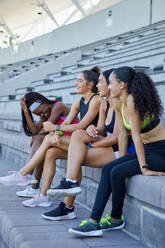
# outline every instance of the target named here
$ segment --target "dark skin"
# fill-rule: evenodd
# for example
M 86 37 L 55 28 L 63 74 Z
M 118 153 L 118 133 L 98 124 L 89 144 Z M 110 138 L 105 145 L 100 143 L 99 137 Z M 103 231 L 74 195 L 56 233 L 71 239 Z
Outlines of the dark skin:
M 55 124 L 60 116 L 66 116 L 68 115 L 70 110 L 69 109 L 64 103 L 60 102 L 58 102 L 55 104 L 42 103 L 42 104 L 38 106 L 38 108 L 33 111 L 33 114 L 40 116 L 40 121 L 36 124 L 33 122 L 29 114 L 27 106 L 25 97 L 20 98 L 20 103 L 25 115 L 26 120 L 30 129 L 33 134 L 30 144 L 31 148 L 32 148 L 30 158 L 33 156 L 40 146 L 47 132 L 44 131 L 42 126 L 43 122 L 47 121 L 48 120 L 53 123 Z M 41 164 L 34 170 L 34 175 L 36 179 L 38 182 L 37 184 L 33 184 L 32 188 L 36 189 L 40 186 L 39 185 L 43 170 L 43 162 L 41 162 Z

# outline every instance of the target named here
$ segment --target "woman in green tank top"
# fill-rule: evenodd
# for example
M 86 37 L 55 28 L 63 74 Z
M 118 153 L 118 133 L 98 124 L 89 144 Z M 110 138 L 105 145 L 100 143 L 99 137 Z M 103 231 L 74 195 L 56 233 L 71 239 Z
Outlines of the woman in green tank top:
M 116 116 L 119 132 L 118 140 L 119 148 L 119 154 L 120 158 L 104 165 L 94 205 L 89 219 L 82 222 L 78 227 L 69 229 L 70 232 L 80 236 L 99 236 L 103 234 L 103 230 L 109 230 L 120 229 L 124 227 L 125 222 L 122 216 L 122 212 L 125 195 L 125 179 L 138 174 L 142 174 L 148 176 L 165 176 L 165 131 L 160 121 L 159 117 L 162 112 L 162 108 L 158 94 L 154 85 L 150 78 L 146 74 L 138 72 L 138 74 L 132 67 L 120 67 L 112 72 L 109 79 L 110 83 L 109 87 L 111 96 L 114 100 L 115 106 Z M 136 153 L 127 155 L 125 157 L 128 141 L 128 135 L 131 131 L 133 141 L 134 141 Z M 111 214 L 106 214 L 106 217 L 101 219 L 106 204 L 111 194 L 112 194 L 112 207 Z

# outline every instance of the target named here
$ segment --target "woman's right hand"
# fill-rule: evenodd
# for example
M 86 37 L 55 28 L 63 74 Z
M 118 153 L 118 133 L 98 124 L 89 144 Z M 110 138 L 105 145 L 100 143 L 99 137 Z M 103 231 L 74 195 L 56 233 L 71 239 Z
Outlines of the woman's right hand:
M 88 128 L 86 130 L 87 134 L 91 137 L 95 138 L 98 137 L 98 132 L 95 126 L 93 125 L 92 125 L 88 126 Z
M 21 106 L 24 111 L 27 111 L 26 99 L 25 96 L 20 98 L 20 102 Z
M 60 141 L 60 134 L 56 132 L 55 132 L 50 139 L 50 141 L 51 143 L 59 145 Z

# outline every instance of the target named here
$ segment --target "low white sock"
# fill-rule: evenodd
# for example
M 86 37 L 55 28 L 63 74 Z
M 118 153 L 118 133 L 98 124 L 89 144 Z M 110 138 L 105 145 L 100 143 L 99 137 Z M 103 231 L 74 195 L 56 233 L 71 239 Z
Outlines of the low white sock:
M 73 209 L 73 205 L 72 207 L 67 207 L 66 205 L 66 208 L 70 210 Z
M 77 183 L 77 180 L 73 180 L 69 179 L 66 178 L 66 181 L 74 183 Z

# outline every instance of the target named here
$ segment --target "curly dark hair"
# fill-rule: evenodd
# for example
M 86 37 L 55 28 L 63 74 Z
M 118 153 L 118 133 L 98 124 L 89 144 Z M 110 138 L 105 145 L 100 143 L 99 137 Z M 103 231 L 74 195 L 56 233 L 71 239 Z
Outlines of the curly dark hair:
M 87 82 L 93 82 L 93 85 L 92 92 L 96 93 L 98 92 L 98 88 L 95 86 L 98 84 L 98 80 L 100 75 L 100 68 L 96 66 L 94 67 L 90 70 L 85 70 L 81 72 L 83 73 L 85 80 L 86 78 Z
M 114 72 L 119 80 L 124 82 L 127 83 L 127 92 L 133 96 L 134 101 L 135 105 L 135 109 L 139 112 L 140 118 L 143 121 L 145 117 L 151 117 L 153 116 L 157 117 L 161 115 L 163 111 L 163 108 L 156 88 L 153 82 L 149 76 L 142 72 L 136 72 L 133 68 L 125 66 L 126 67 L 120 67 L 114 70 Z
M 34 102 L 38 102 L 50 104 L 53 104 L 55 101 L 47 99 L 46 97 L 39 93 L 35 92 L 30 92 L 25 95 L 25 100 L 28 110 L 30 116 L 33 122 L 34 122 L 34 120 L 31 112 L 29 108 Z M 27 136 L 33 136 L 33 134 L 30 129 L 26 120 L 25 115 L 23 109 L 21 109 L 22 115 L 22 124 L 24 131 Z

